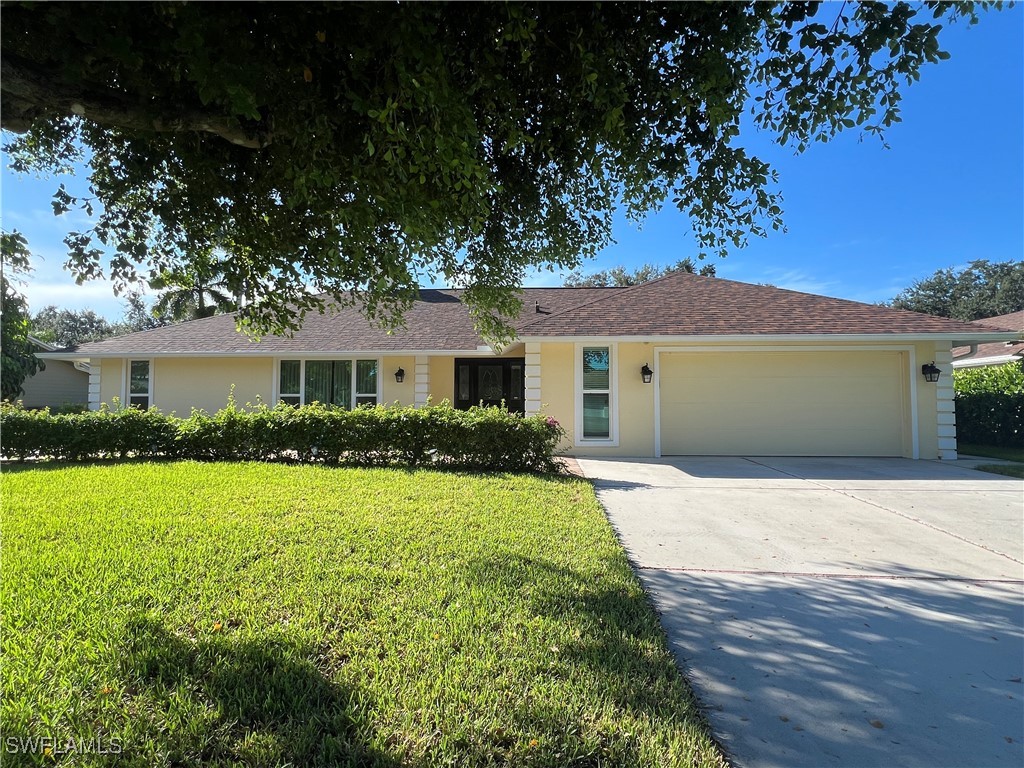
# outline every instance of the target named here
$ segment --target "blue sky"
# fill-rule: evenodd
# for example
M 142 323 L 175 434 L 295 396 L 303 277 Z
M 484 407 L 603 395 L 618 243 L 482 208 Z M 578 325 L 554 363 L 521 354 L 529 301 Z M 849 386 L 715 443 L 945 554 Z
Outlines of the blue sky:
M 888 150 L 875 139 L 848 132 L 828 144 L 815 145 L 801 155 L 772 144 L 768 136 L 747 132 L 743 144 L 779 171 L 788 233 L 771 233 L 767 239 L 752 239 L 748 247 L 717 262 L 718 276 L 748 282 L 767 282 L 781 287 L 868 302 L 887 300 L 914 281 L 940 269 L 982 258 L 998 261 L 1024 258 L 1024 6 L 984 14 L 979 25 L 953 24 L 939 36 L 951 59 L 925 68 L 921 80 L 904 90 L 902 122 L 887 132 Z M 90 308 L 113 319 L 122 314 L 122 305 L 105 282 L 97 281 L 80 286 L 63 270 L 65 233 L 88 224 L 82 213 L 53 217 L 49 201 L 60 180 L 16 177 L 4 168 L 0 181 L 0 206 L 4 228 L 23 231 L 38 259 L 25 291 L 33 311 L 51 303 L 74 309 Z M 686 218 L 670 207 L 651 215 L 639 230 L 621 217 L 613 230 L 617 242 L 584 267 L 589 271 L 648 263 L 669 264 L 696 251 Z M 559 285 L 561 277 L 542 272 L 529 278 L 529 285 Z M 68 183 L 69 189 L 84 189 L 81 176 Z

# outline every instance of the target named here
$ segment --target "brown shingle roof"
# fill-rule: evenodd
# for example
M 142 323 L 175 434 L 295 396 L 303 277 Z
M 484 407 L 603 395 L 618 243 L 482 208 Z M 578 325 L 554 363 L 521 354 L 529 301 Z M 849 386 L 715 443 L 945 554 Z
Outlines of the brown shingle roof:
M 873 305 L 686 273 L 677 273 L 631 288 L 523 288 L 523 313 L 513 323 L 521 338 L 560 336 L 746 336 L 832 334 L 840 335 L 955 334 L 965 337 L 998 329 Z M 406 317 L 406 328 L 390 334 L 371 325 L 354 307 L 335 309 L 322 314 L 310 313 L 294 337 L 266 336 L 257 343 L 236 331 L 234 315 L 223 315 L 85 344 L 71 350 L 76 356 L 190 354 L 284 354 L 350 352 L 474 351 L 482 344 L 458 290 L 424 289 Z
M 982 326 L 998 330 L 1011 330 L 1019 333 L 1024 332 L 1024 310 L 1016 312 L 972 321 L 972 325 Z
M 978 345 L 975 353 L 970 353 L 970 347 L 954 347 L 953 352 L 954 362 L 969 360 L 974 361 L 979 364 L 981 360 L 988 358 L 1001 358 L 1012 355 L 1024 356 L 1024 342 L 993 342 Z M 1024 311 L 1020 311 L 1003 315 L 972 321 L 971 325 L 989 330 L 1012 330 L 1024 335 Z
M 301 352 L 396 351 L 436 350 L 471 351 L 483 343 L 474 329 L 472 320 L 458 290 L 424 289 L 406 317 L 406 327 L 390 334 L 374 326 L 354 307 L 336 308 L 323 314 L 311 313 L 307 315 L 301 329 L 290 338 L 283 336 L 265 336 L 258 343 L 236 331 L 234 314 L 225 314 L 83 344 L 70 350 L 80 355 L 223 354 L 292 354 Z M 611 288 L 531 288 L 522 290 L 524 311 L 514 325 L 518 326 L 540 316 L 534 308 L 538 302 L 543 312 L 554 313 L 621 289 Z
M 527 323 L 521 330 L 521 336 L 645 336 L 835 334 L 839 335 L 884 334 L 941 334 L 978 333 L 978 327 L 963 322 L 885 307 L 717 278 L 677 272 L 656 280 L 596 299 L 560 313 Z

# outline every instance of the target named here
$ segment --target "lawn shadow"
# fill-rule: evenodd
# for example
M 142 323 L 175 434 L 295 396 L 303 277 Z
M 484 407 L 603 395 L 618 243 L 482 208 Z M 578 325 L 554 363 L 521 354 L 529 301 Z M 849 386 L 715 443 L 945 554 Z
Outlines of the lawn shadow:
M 95 458 L 78 461 L 63 459 L 38 459 L 18 460 L 6 458 L 0 459 L 0 465 L 3 474 L 35 471 L 55 471 L 91 467 L 108 467 L 132 465 L 161 464 L 172 463 L 179 460 L 169 457 L 129 457 L 123 458 L 109 457 L 107 458 Z
M 350 461 L 339 463 L 316 461 L 305 461 L 289 458 L 265 458 L 210 459 L 189 457 L 153 456 L 149 457 L 113 457 L 76 460 L 47 458 L 20 460 L 0 457 L 0 473 L 9 474 L 28 472 L 55 471 L 91 467 L 113 467 L 135 465 L 185 463 L 206 464 L 216 463 L 237 465 L 258 464 L 298 467 L 314 467 L 326 470 L 385 470 L 408 475 L 426 472 L 433 472 L 457 478 L 501 478 L 536 477 L 558 483 L 568 483 L 587 478 L 560 470 L 547 472 L 530 470 L 517 471 L 504 469 L 471 468 L 456 464 L 426 462 L 414 465 L 399 462 L 385 463 Z
M 669 651 L 667 639 L 654 609 L 638 582 L 601 578 L 554 563 L 522 556 L 480 558 L 466 566 L 466 579 L 475 586 L 504 595 L 517 595 L 525 616 L 541 616 L 580 630 L 576 639 L 563 643 L 557 650 L 558 663 L 549 674 L 557 676 L 584 674 L 577 683 L 589 689 L 587 697 L 596 712 L 602 709 L 601 701 L 611 705 L 621 715 L 630 715 L 648 731 L 656 726 L 663 732 L 684 733 L 692 764 L 716 764 L 719 759 L 705 714 Z M 538 725 L 550 731 L 583 734 L 593 712 L 569 712 L 538 699 L 506 715 L 527 729 Z M 640 766 L 646 762 L 627 732 L 625 740 L 618 734 L 601 734 L 603 755 L 566 756 L 566 764 Z M 607 572 L 615 573 L 618 563 L 610 563 Z M 708 739 L 693 738 L 694 733 L 704 734 Z
M 134 696 L 133 719 L 149 718 L 143 744 L 124 743 L 124 757 L 158 760 L 169 765 L 237 764 L 267 766 L 371 766 L 393 768 L 399 763 L 368 744 L 373 731 L 366 697 L 329 680 L 313 662 L 315 649 L 299 643 L 273 638 L 235 640 L 220 633 L 198 638 L 169 631 L 156 619 L 140 618 L 129 624 L 120 664 L 128 691 Z

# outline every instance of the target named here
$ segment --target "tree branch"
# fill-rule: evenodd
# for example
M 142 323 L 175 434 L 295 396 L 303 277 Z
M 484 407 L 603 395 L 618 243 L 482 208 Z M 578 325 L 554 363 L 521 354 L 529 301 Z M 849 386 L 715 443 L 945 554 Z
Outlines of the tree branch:
M 191 110 L 185 111 L 172 117 L 148 114 L 136 104 L 128 103 L 113 93 L 93 93 L 63 85 L 59 77 L 49 77 L 32 68 L 29 63 L 4 55 L 0 60 L 0 87 L 4 108 L 0 116 L 0 124 L 4 129 L 20 133 L 27 131 L 35 119 L 50 113 L 73 115 L 104 125 L 123 129 L 173 133 L 192 131 L 214 134 L 238 146 L 253 149 L 262 149 L 271 143 L 271 134 L 255 135 L 245 130 L 234 118 Z

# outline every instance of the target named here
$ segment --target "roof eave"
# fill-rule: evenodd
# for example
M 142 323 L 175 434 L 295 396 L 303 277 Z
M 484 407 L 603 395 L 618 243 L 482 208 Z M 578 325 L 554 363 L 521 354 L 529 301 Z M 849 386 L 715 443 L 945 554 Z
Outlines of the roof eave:
M 45 359 L 81 361 L 85 362 L 94 359 L 109 359 L 136 358 L 141 359 L 164 358 L 209 358 L 222 357 L 245 358 L 293 358 L 300 357 L 306 359 L 364 356 L 368 357 L 453 356 L 467 357 L 476 356 L 492 356 L 499 353 L 488 346 L 479 346 L 472 349 L 400 349 L 396 350 L 366 349 L 320 351 L 297 349 L 293 350 L 243 351 L 117 351 L 92 352 L 72 351 L 37 353 L 37 357 Z
M 37 353 L 37 357 L 45 359 L 80 361 L 134 357 L 144 358 L 231 357 L 286 358 L 296 356 L 307 358 L 326 358 L 362 355 L 377 357 L 394 356 L 489 356 L 506 353 L 514 346 L 526 342 L 570 342 L 609 341 L 663 343 L 726 342 L 873 342 L 948 342 L 958 345 L 1019 341 L 1022 335 L 1014 332 L 961 333 L 941 332 L 937 333 L 898 333 L 850 334 L 828 333 L 780 334 L 693 334 L 625 335 L 604 334 L 572 335 L 525 335 L 517 337 L 513 343 L 498 350 L 483 344 L 471 349 L 359 349 L 316 351 L 297 349 L 291 350 L 197 351 L 66 351 Z
M 575 342 L 593 340 L 607 341 L 672 343 L 677 342 L 814 342 L 833 341 L 856 342 L 915 342 L 926 341 L 949 342 L 960 345 L 1020 340 L 1021 335 L 1013 332 L 964 334 L 948 332 L 919 332 L 915 333 L 859 333 L 853 334 L 831 333 L 773 334 L 677 334 L 617 335 L 612 334 L 566 335 L 523 335 L 520 340 L 526 342 Z
M 994 366 L 1023 360 L 1020 354 L 1010 354 L 1010 355 L 979 357 L 975 358 L 971 357 L 953 359 L 952 364 L 954 369 Z

